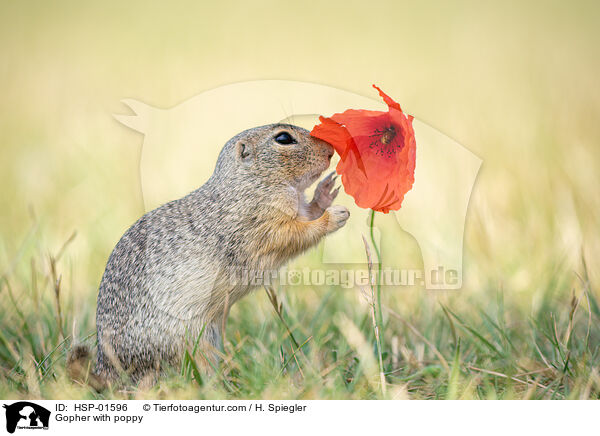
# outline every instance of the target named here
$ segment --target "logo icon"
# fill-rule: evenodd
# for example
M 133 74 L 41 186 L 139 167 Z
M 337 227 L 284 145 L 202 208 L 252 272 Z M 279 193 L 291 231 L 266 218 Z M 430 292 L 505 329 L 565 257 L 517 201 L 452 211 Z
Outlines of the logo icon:
M 48 429 L 51 412 L 45 408 L 34 403 L 25 401 L 21 401 L 8 405 L 2 405 L 6 410 L 6 428 L 9 433 L 14 433 L 16 429 Z
M 383 102 L 339 89 L 313 83 L 279 80 L 260 80 L 226 85 L 201 93 L 170 109 L 159 109 L 133 99 L 122 100 L 135 115 L 114 115 L 118 121 L 144 135 L 140 164 L 142 195 L 147 211 L 195 190 L 212 172 L 222 146 L 229 138 L 246 129 L 276 122 L 291 123 L 311 130 L 318 120 L 316 114 L 331 114 L 353 108 L 372 110 L 388 110 Z M 393 234 L 387 232 L 387 238 L 399 241 L 395 244 L 411 244 L 411 236 L 417 242 L 423 261 L 423 269 L 419 276 L 426 289 L 461 289 L 463 280 L 463 237 L 470 198 L 482 160 L 460 144 L 416 118 L 413 123 L 417 142 L 415 184 L 404 200 L 401 211 L 389 214 L 398 222 Z M 369 234 L 367 210 L 356 207 L 352 200 L 340 194 L 337 201 L 349 209 L 353 218 L 341 229 L 324 240 L 322 258 L 324 264 L 340 265 L 365 264 L 363 236 Z M 386 255 L 386 267 L 403 274 L 412 267 L 406 265 L 396 252 Z M 380 230 L 375 228 L 375 240 L 381 240 Z

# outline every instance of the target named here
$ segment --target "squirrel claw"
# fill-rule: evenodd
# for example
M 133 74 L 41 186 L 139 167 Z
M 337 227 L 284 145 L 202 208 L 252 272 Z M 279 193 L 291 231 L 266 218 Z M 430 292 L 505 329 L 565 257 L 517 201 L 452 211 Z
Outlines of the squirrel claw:
M 340 188 L 340 186 L 339 186 L 333 191 L 332 192 L 332 200 L 336 198 L 339 192 Z
M 317 186 L 312 203 L 318 206 L 322 211 L 328 208 L 336 197 L 339 191 L 339 188 L 333 191 L 332 190 L 335 184 L 337 177 L 333 177 L 336 171 L 333 171 L 321 180 Z

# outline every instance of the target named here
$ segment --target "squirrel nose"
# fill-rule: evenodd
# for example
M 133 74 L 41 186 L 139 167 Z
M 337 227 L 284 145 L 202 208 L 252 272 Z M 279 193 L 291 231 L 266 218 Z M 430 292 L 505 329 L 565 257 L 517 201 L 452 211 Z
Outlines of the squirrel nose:
M 334 152 L 332 151 L 334 150 L 328 152 L 328 160 L 331 160 L 331 157 L 332 159 Z

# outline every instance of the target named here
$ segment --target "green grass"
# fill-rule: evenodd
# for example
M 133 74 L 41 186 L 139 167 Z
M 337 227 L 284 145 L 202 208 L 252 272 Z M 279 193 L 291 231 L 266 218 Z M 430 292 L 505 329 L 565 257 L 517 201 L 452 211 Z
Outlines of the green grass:
M 370 306 L 359 291 L 336 289 L 279 289 L 273 303 L 262 289 L 244 299 L 233 308 L 227 329 L 223 359 L 216 371 L 204 372 L 198 363 L 200 353 L 192 343 L 185 355 L 181 367 L 173 369 L 151 389 L 128 386 L 98 394 L 88 387 L 72 383 L 65 374 L 65 357 L 72 341 L 72 332 L 92 345 L 95 341 L 94 326 L 95 294 L 92 289 L 85 295 L 69 293 L 63 259 L 68 255 L 68 245 L 55 256 L 37 253 L 35 245 L 26 242 L 0 283 L 0 398 L 291 398 L 370 399 L 393 398 L 430 399 L 587 399 L 600 397 L 600 379 L 597 368 L 600 349 L 600 304 L 591 289 L 586 267 L 577 275 L 566 270 L 556 271 L 536 294 L 536 299 L 513 298 L 500 288 L 491 286 L 476 294 L 453 291 L 447 293 L 383 289 L 385 347 L 382 356 L 386 387 L 384 394 L 380 382 L 377 351 Z M 570 273 L 575 280 L 561 280 Z

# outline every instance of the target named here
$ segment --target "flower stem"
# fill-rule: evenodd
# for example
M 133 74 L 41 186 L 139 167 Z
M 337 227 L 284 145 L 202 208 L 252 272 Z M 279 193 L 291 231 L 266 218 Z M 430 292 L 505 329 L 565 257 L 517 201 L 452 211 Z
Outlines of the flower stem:
M 378 263 L 378 269 L 376 285 L 376 306 L 377 304 L 376 316 L 378 327 L 380 339 L 380 351 L 382 354 L 384 347 L 383 313 L 382 311 L 381 296 L 382 267 L 380 250 L 375 240 L 374 235 L 374 227 L 375 211 L 371 210 L 369 223 L 370 229 L 370 236 L 371 242 L 376 254 Z

